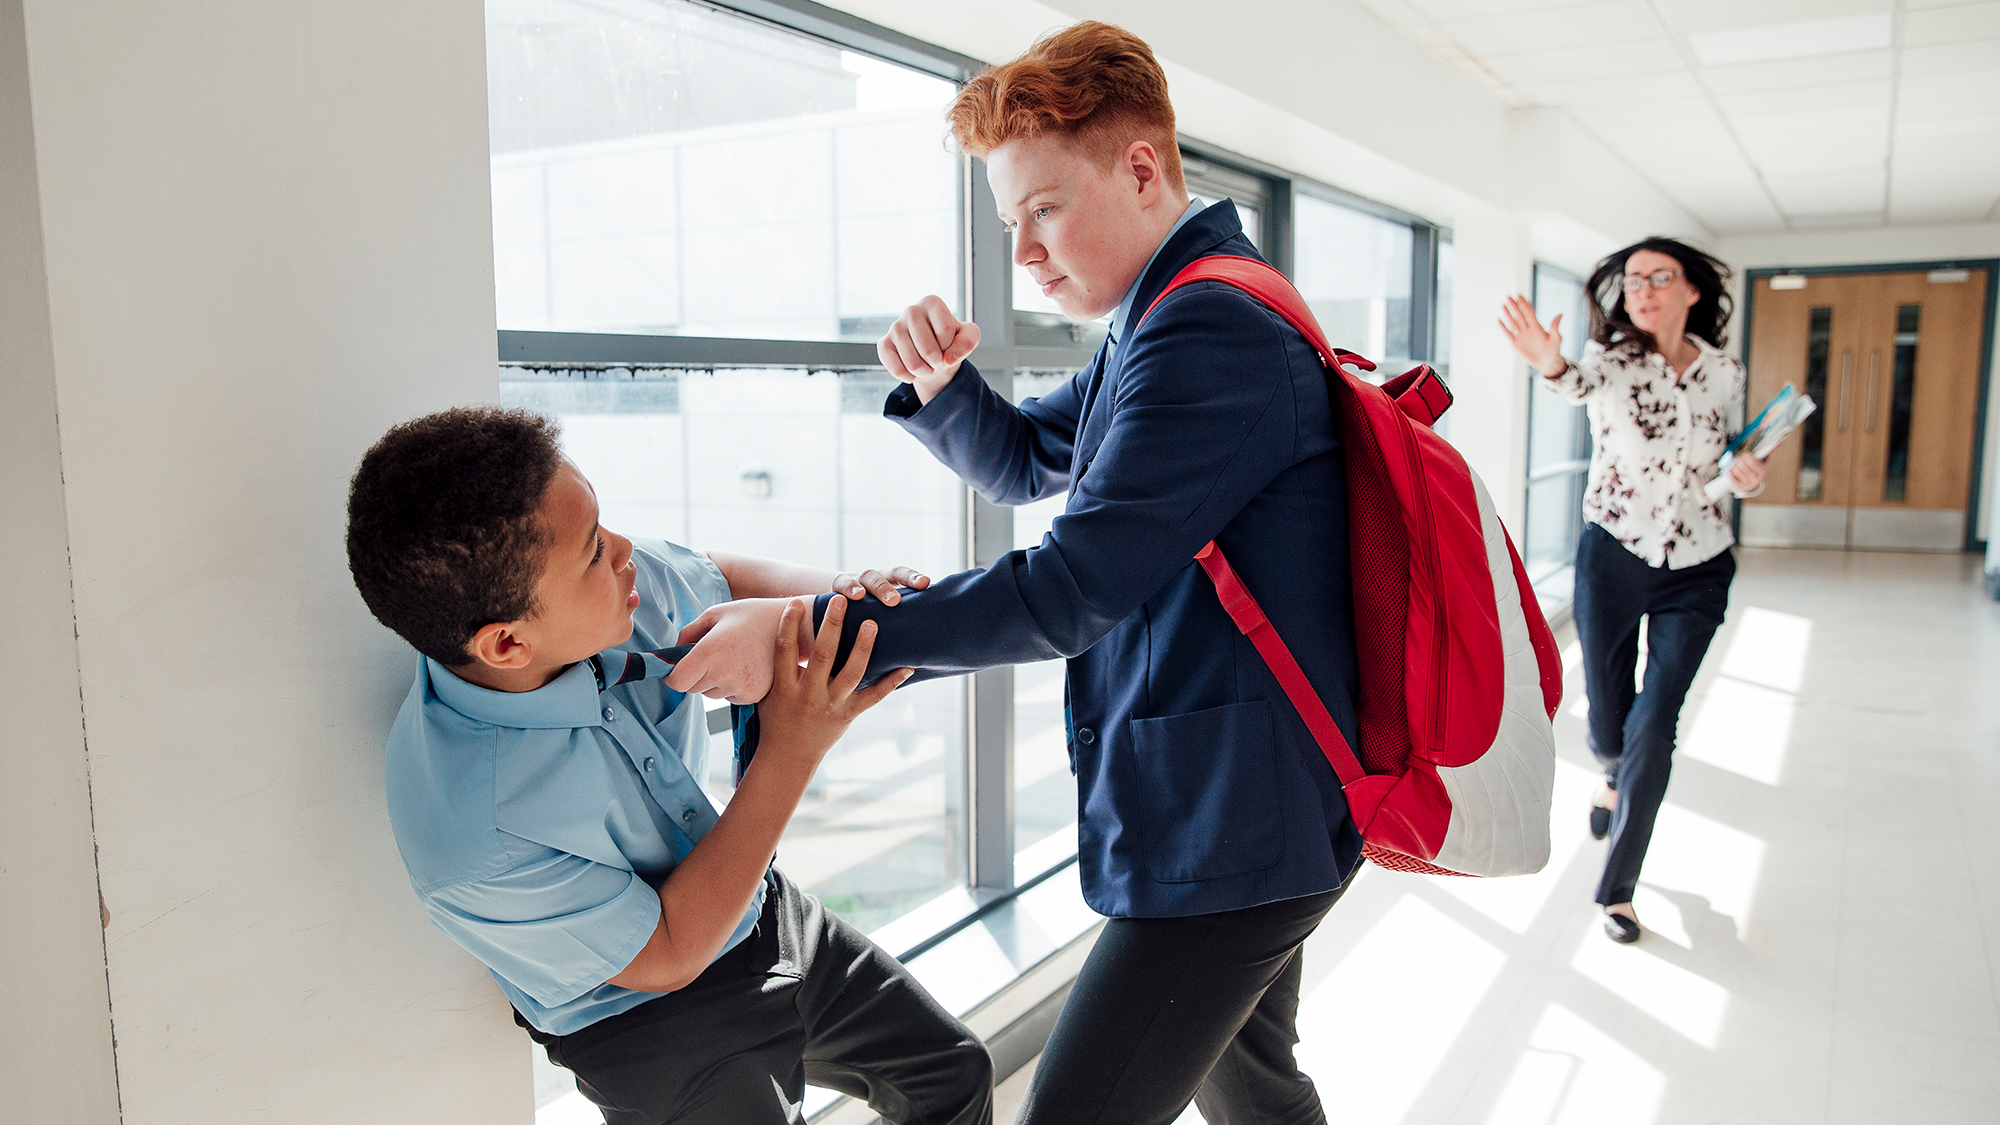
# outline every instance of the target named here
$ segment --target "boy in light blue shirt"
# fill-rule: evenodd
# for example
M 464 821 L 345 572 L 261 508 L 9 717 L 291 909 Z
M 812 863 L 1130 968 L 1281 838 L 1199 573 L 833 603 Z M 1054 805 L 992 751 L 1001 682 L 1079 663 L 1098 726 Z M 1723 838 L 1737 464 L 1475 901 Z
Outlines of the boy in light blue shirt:
M 866 656 L 833 670 L 838 620 L 811 637 L 803 604 L 781 600 L 859 582 L 809 568 L 690 550 L 658 540 L 630 540 L 601 527 L 591 485 L 560 453 L 553 421 L 524 411 L 464 407 L 396 426 L 364 456 L 349 498 L 350 571 L 372 612 L 423 654 L 387 746 L 387 793 L 392 825 L 413 886 L 433 923 L 489 967 L 523 1025 L 615 1125 L 684 1121 L 797 1122 L 806 1081 L 862 1097 L 891 1121 L 989 1122 L 992 1064 L 976 1038 L 932 1000 L 901 965 L 789 882 L 770 859 L 815 767 L 852 720 L 908 677 L 904 672 L 857 691 Z M 721 815 L 699 787 L 710 739 L 700 702 L 668 687 L 651 659 L 652 675 L 624 682 L 628 654 L 664 649 L 706 608 L 735 598 L 766 598 L 755 613 L 778 619 L 758 751 Z M 863 576 L 880 597 L 927 580 L 901 570 Z

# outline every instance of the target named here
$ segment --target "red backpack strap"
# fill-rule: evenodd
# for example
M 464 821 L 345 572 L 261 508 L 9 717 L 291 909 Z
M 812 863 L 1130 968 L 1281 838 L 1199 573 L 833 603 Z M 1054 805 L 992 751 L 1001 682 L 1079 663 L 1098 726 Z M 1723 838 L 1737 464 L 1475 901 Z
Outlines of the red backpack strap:
M 1367 773 L 1298 663 L 1213 540 L 1194 556 L 1214 584 L 1219 599 L 1237 627 L 1252 643 L 1303 720 L 1344 787 L 1362 780 Z M 1149 313 L 1169 294 L 1186 285 L 1204 281 L 1219 281 L 1241 290 L 1280 315 L 1307 339 L 1330 370 L 1340 373 L 1343 363 L 1373 371 L 1375 365 L 1359 355 L 1332 347 L 1297 289 L 1277 270 L 1261 260 L 1239 256 L 1219 255 L 1197 259 L 1173 278 L 1145 312 Z
M 1366 776 L 1363 767 L 1297 662 L 1217 546 L 1212 540 L 1195 557 L 1212 581 L 1223 606 L 1242 633 L 1249 638 L 1304 721 L 1344 787 L 1356 783 Z

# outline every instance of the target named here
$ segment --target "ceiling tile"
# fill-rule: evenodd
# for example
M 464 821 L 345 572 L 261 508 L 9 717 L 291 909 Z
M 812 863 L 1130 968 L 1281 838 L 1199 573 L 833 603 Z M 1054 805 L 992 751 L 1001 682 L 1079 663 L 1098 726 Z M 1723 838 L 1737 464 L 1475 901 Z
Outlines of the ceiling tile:
M 1887 178 L 1883 171 L 1823 175 L 1766 177 L 1765 181 L 1788 217 L 1840 216 L 1883 211 Z
M 1889 0 L 1657 0 L 1663 15 L 1675 29 L 1685 34 L 1765 26 L 1802 21 L 1881 13 L 1890 10 Z
M 1891 74 L 1892 51 L 1877 51 L 1819 58 L 1788 60 L 1703 69 L 1701 76 L 1718 95 L 1809 86 L 1888 80 Z
M 1988 71 L 2000 68 L 2000 38 L 1946 45 L 1904 48 L 1902 71 L 1905 75 L 1918 76 L 1962 72 Z
M 1902 43 L 1906 48 L 1957 43 L 1982 39 L 2000 39 L 2000 2 L 1984 2 L 1905 13 L 1902 31 Z
M 1930 75 L 1911 75 L 1906 72 L 1898 85 L 1898 109 L 1906 109 L 1914 105 L 1941 103 L 1955 106 L 2000 104 L 2000 69 Z
M 1700 84 L 1686 70 L 1651 74 L 1636 77 L 1621 76 L 1573 82 L 1556 82 L 1515 87 L 1517 91 L 1540 106 L 1611 106 L 1634 102 L 1654 102 L 1664 99 L 1684 99 L 1704 96 Z
M 1684 66 L 1670 42 L 1662 38 L 1623 46 L 1614 51 L 1585 48 L 1520 54 L 1481 60 L 1502 79 L 1517 87 L 1529 84 L 1609 78 L 1625 75 L 1644 75 L 1682 71 Z
M 1500 55 L 1544 52 L 1583 47 L 1612 50 L 1619 44 L 1663 38 L 1663 29 L 1644 0 L 1614 0 L 1582 7 L 1476 19 L 1447 21 L 1442 25 L 1446 33 L 1484 61 Z
M 1417 9 L 1434 22 L 1445 22 L 1524 13 L 1535 13 L 1589 6 L 1602 0 L 1404 0 L 1409 6 Z
M 1887 108 L 1893 86 L 1889 81 L 1880 81 L 1747 92 L 1717 96 L 1723 111 L 1732 118 L 1801 112 L 1824 109 Z

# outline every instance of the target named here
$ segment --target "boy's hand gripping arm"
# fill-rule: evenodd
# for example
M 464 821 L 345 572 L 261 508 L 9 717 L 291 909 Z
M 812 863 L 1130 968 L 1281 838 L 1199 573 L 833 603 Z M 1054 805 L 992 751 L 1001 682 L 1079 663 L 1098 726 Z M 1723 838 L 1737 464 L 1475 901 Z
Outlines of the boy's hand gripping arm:
M 799 666 L 798 624 L 809 618 L 803 601 L 785 604 L 776 638 L 771 690 L 760 706 L 762 736 L 759 749 L 729 805 L 711 829 L 659 887 L 660 918 L 648 943 L 609 983 L 636 991 L 669 992 L 687 986 L 713 961 L 751 903 L 783 833 L 815 769 L 852 721 L 908 678 L 908 670 L 886 676 L 866 690 L 857 690 L 874 634 L 872 625 L 864 626 L 854 653 L 837 674 L 832 673 L 846 601 L 834 598 L 804 667 Z

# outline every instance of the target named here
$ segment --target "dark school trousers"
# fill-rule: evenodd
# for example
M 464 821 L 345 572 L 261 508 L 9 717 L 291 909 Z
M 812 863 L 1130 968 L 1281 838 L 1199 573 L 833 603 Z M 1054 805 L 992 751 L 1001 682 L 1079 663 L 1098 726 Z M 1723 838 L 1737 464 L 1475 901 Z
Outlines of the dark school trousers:
M 1735 563 L 1729 550 L 1699 564 L 1679 570 L 1650 566 L 1595 523 L 1585 526 L 1577 550 L 1574 608 L 1588 703 L 1587 742 L 1618 797 L 1611 824 L 1606 864 L 1595 899 L 1601 905 L 1631 902 L 1670 777 L 1680 711 L 1715 632 L 1724 620 Z M 1647 660 L 1643 690 L 1634 688 L 1641 617 L 1646 618 Z
M 1240 910 L 1165 919 L 1114 918 L 1108 922 L 1074 984 L 1046 1046 L 1018 1119 L 1019 1125 L 1102 1123 L 1169 1125 L 1193 1100 L 1209 1125 L 1322 1123 L 1326 1120 L 1314 1085 L 1294 1061 L 1304 942 L 1342 893 L 1336 890 Z
M 606 1125 L 779 1125 L 803 1122 L 802 1100 L 807 1082 L 864 1099 L 881 1116 L 900 1125 L 987 1125 L 992 1119 L 993 1064 L 981 1040 L 937 1004 L 905 967 L 784 877 L 776 874 L 755 930 L 687 986 L 563 1037 L 528 1029 L 553 1062 L 574 1072 L 580 1092 L 602 1109 Z

